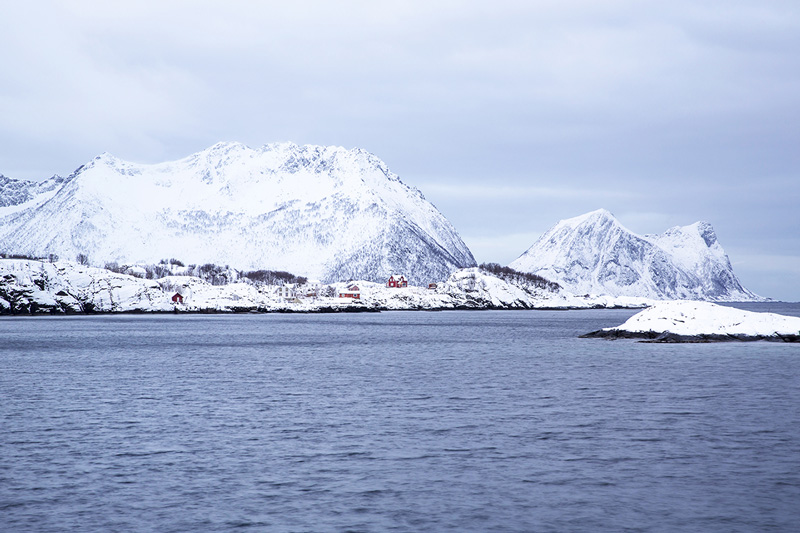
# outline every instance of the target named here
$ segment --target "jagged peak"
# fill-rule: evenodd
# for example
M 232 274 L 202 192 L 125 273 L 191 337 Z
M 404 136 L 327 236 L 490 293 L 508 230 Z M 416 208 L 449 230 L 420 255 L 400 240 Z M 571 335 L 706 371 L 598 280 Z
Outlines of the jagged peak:
M 607 218 L 616 219 L 612 213 L 608 210 L 604 208 L 600 208 L 585 214 L 588 216 L 599 218 Z
M 540 274 L 575 291 L 644 296 L 656 298 L 745 299 L 759 298 L 743 288 L 734 275 L 728 258 L 718 241 L 712 225 L 704 220 L 685 226 L 677 226 L 657 235 L 639 235 L 624 229 L 608 211 L 601 209 L 558 223 L 509 266 L 518 270 Z
M 327 146 L 310 144 L 300 145 L 290 141 L 282 142 L 268 143 L 256 149 L 238 141 L 220 141 L 209 147 L 179 159 L 156 163 L 154 165 L 171 167 L 178 163 L 187 162 L 197 164 L 204 161 L 229 160 L 234 160 L 239 156 L 245 156 L 249 153 L 251 157 L 260 154 L 274 153 L 279 156 L 301 158 L 312 162 L 333 160 L 343 156 L 354 161 L 360 161 L 367 166 L 377 168 L 391 180 L 398 180 L 397 176 L 390 172 L 385 162 L 369 151 L 358 147 L 350 148 L 334 145 Z M 99 164 L 149 166 L 151 165 L 135 163 L 121 159 L 105 150 L 83 166 L 89 167 Z
M 256 150 L 238 141 L 221 141 L 205 149 L 178 160 L 152 164 L 131 162 L 120 159 L 105 151 L 77 169 L 66 180 L 101 189 L 107 193 L 112 185 L 111 179 L 132 180 L 132 185 L 143 186 L 151 182 L 159 185 L 181 183 L 184 188 L 199 185 L 217 188 L 221 198 L 229 198 L 232 190 L 260 183 L 264 188 L 274 187 L 282 191 L 280 181 L 288 179 L 297 183 L 305 183 L 308 194 L 303 197 L 315 201 L 319 195 L 346 190 L 350 194 L 365 187 L 384 202 L 398 206 L 412 197 L 426 201 L 420 191 L 406 184 L 377 156 L 361 148 L 346 149 L 340 146 L 300 145 L 290 142 L 266 144 Z M 273 193 L 254 195 L 252 204 L 262 206 L 265 202 L 256 198 L 274 198 Z M 114 177 L 99 175 L 107 170 L 114 172 Z M 191 193 L 187 197 L 197 200 L 203 195 Z M 95 179 L 80 177 L 88 172 Z M 406 193 L 392 190 L 398 186 Z M 224 209 L 235 209 L 226 203 Z M 159 189 L 152 194 L 160 194 Z
M 704 221 L 699 221 L 686 226 L 676 226 L 668 229 L 661 236 L 657 235 L 647 235 L 644 237 L 656 239 L 660 237 L 666 237 L 685 236 L 691 238 L 698 238 L 702 239 L 706 246 L 710 248 L 718 243 L 717 235 L 711 223 Z
M 0 187 L 40 187 L 44 184 L 52 182 L 59 182 L 64 180 L 64 178 L 57 174 L 43 180 L 19 179 L 6 176 L 0 172 Z
M 220 141 L 211 146 L 202 152 L 228 152 L 232 150 L 252 150 L 251 148 L 243 143 L 236 141 Z
M 118 160 L 118 158 L 112 154 L 107 151 L 105 151 L 94 157 L 92 161 L 103 162 L 109 162 Z
M 617 220 L 611 212 L 602 208 L 590 212 L 567 219 L 563 219 L 558 223 L 575 227 L 588 223 L 594 224 L 608 221 L 612 221 L 616 222 Z
M 555 224 L 547 233 L 568 231 L 595 232 L 603 232 L 616 229 L 625 231 L 631 234 L 614 216 L 610 211 L 601 208 L 572 218 L 562 220 Z
M 712 246 L 718 242 L 715 230 L 711 224 L 705 221 L 699 221 L 692 225 L 700 236 L 705 242 L 708 247 Z
M 278 160 L 283 159 L 289 160 L 293 158 L 301 162 L 301 166 L 310 164 L 314 166 L 321 162 L 325 163 L 333 161 L 343 156 L 353 160 L 361 160 L 368 166 L 378 168 L 393 179 L 384 162 L 373 154 L 360 148 L 347 149 L 341 146 L 329 146 L 309 144 L 301 145 L 289 141 L 269 143 L 255 149 L 243 143 L 236 141 L 222 141 L 198 152 L 189 155 L 179 160 L 165 162 L 160 165 L 173 165 L 177 163 L 186 162 L 197 164 L 201 162 L 234 161 L 240 157 L 254 157 L 272 155 L 276 156 Z

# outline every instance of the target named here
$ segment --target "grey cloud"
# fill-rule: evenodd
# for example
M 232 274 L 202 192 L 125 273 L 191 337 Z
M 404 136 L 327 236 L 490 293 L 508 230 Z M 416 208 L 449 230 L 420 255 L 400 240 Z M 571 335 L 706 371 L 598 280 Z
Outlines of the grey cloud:
M 30 178 L 68 172 L 103 150 L 143 163 L 178 158 L 222 140 L 237 140 L 256 146 L 273 141 L 360 146 L 377 154 L 408 183 L 418 186 L 461 230 L 479 260 L 510 261 L 531 244 L 520 240 L 544 231 L 557 220 L 602 206 L 645 226 L 634 231 L 648 232 L 705 218 L 714 224 L 725 247 L 751 257 L 800 257 L 799 221 L 794 212 L 800 179 L 800 7 L 794 2 L 642 2 L 635 1 L 499 2 L 243 2 L 70 2 L 18 3 L 7 6 L 0 27 L 13 54 L 0 55 L 0 172 L 13 177 Z M 745 272 L 744 282 L 758 293 L 761 280 L 770 279 L 766 296 L 800 299 L 800 279 L 793 269 L 766 270 L 767 258 Z M 472 198 L 447 193 L 462 186 L 477 192 L 487 187 L 543 192 L 506 198 L 500 193 Z M 573 196 L 553 197 L 552 190 L 573 190 Z M 486 216 L 483 224 L 474 223 L 476 210 Z M 508 244 L 482 248 L 488 242 Z

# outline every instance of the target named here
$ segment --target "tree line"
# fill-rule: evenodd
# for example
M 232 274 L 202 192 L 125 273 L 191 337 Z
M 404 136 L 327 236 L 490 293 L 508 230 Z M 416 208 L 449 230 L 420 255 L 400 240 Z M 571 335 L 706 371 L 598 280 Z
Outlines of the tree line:
M 548 280 L 545 278 L 535 274 L 519 271 L 507 266 L 502 266 L 497 263 L 481 263 L 479 268 L 496 276 L 507 281 L 512 281 L 520 283 L 526 283 L 545 290 L 555 291 L 561 288 L 559 284 Z
M 227 265 L 220 265 L 209 263 L 199 265 L 193 264 L 188 265 L 176 258 L 163 259 L 157 264 L 120 264 L 116 261 L 106 262 L 103 268 L 113 272 L 148 279 L 159 279 L 169 276 L 174 275 L 175 267 L 179 267 L 180 275 L 185 275 L 202 279 L 214 285 L 225 285 L 239 280 L 259 285 L 274 285 L 295 284 L 302 285 L 308 283 L 308 278 L 303 276 L 297 276 L 287 271 L 262 269 L 250 271 L 241 271 L 234 269 Z M 55 254 L 42 257 L 25 254 L 0 252 L 0 258 L 11 259 L 18 259 L 55 262 L 59 260 L 59 256 Z M 82 265 L 90 265 L 90 259 L 87 253 L 78 253 L 75 258 L 75 262 Z

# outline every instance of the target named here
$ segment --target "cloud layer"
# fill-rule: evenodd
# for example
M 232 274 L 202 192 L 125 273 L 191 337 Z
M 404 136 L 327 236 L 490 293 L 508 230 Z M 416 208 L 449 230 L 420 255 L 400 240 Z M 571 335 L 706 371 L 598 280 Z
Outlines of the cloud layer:
M 800 4 L 778 1 L 688 2 L 589 1 L 405 2 L 394 5 L 372 2 L 89 2 L 18 3 L 5 7 L 0 26 L 8 51 L 0 56 L 0 173 L 16 178 L 36 178 L 68 172 L 103 150 L 140 163 L 178 158 L 222 140 L 238 140 L 254 146 L 275 141 L 358 146 L 374 152 L 407 182 L 421 189 L 457 226 L 479 260 L 510 262 L 555 221 L 600 207 L 613 211 L 633 232 L 654 232 L 704 219 L 712 222 L 746 286 L 769 297 L 800 300 L 800 215 L 800 53 Z

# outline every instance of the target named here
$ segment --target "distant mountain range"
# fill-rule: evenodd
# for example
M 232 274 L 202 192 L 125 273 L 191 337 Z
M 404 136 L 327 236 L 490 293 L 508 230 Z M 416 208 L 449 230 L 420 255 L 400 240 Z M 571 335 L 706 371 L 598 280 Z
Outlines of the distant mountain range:
M 634 296 L 655 299 L 694 299 L 724 301 L 760 300 L 761 298 L 744 288 L 734 274 L 729 260 L 718 241 L 712 226 L 706 222 L 699 222 L 683 227 L 674 227 L 659 235 L 638 235 L 623 227 L 610 212 L 602 209 L 573 218 L 560 221 L 539 238 L 527 251 L 509 265 L 517 270 L 536 274 L 558 283 L 568 290 L 578 294 L 606 294 L 612 296 Z
M 121 263 L 155 263 L 172 257 L 186 263 L 228 265 L 240 270 L 282 270 L 326 282 L 357 280 L 384 282 L 393 273 L 403 273 L 412 285 L 444 280 L 459 269 L 477 265 L 474 258 L 451 223 L 415 189 L 404 184 L 381 160 L 364 150 L 279 143 L 253 149 L 239 143 L 221 143 L 177 161 L 154 164 L 134 164 L 104 152 L 66 177 L 57 176 L 41 182 L 15 180 L 0 175 L 0 252 L 42 257 L 53 254 L 69 260 L 84 253 L 92 264 Z M 558 223 L 509 266 L 550 279 L 573 293 L 660 299 L 759 300 L 738 281 L 711 225 L 704 222 L 673 228 L 660 235 L 637 235 L 624 228 L 608 211 L 599 210 Z
M 273 144 L 255 150 L 239 143 L 221 143 L 177 161 L 149 165 L 129 163 L 104 152 L 66 178 L 57 176 L 40 183 L 0 177 L 0 251 L 42 256 L 53 254 L 69 259 L 85 253 L 93 264 L 102 265 L 107 262 L 153 262 L 172 257 L 188 263 L 214 263 L 244 269 L 284 270 L 324 281 L 355 279 L 383 281 L 392 273 L 403 273 L 413 283 L 444 280 L 457 268 L 475 266 L 474 258 L 449 221 L 415 189 L 404 184 L 380 159 L 361 149 Z

